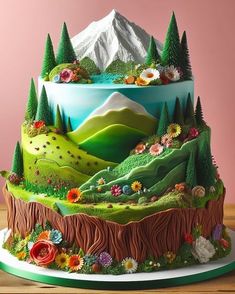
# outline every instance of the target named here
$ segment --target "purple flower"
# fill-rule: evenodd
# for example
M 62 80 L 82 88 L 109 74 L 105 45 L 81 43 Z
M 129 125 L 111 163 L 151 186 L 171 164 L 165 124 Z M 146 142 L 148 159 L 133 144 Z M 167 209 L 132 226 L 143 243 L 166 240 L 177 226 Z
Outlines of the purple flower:
M 214 229 L 212 235 L 213 240 L 220 240 L 221 238 L 223 226 L 222 224 L 217 224 Z
M 111 265 L 112 263 L 112 257 L 106 252 L 102 252 L 99 257 L 98 260 L 100 264 L 104 267 L 107 267 Z

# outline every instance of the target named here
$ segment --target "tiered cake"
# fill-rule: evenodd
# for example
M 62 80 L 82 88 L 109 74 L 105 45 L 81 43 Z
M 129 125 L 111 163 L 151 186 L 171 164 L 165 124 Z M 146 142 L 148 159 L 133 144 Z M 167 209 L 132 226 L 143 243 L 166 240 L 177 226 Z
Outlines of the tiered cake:
M 6 180 L 6 185 L 3 189 L 8 209 L 8 223 L 9 233 L 3 246 L 20 260 L 55 269 L 83 273 L 119 274 L 156 271 L 207 262 L 227 255 L 231 248 L 230 239 L 223 224 L 223 205 L 225 190 L 210 150 L 210 129 L 203 118 L 201 103 L 198 97 L 194 108 L 194 84 L 189 57 L 186 33 L 180 39 L 174 13 L 172 16 L 163 46 L 141 28 L 130 22 L 116 11 L 112 11 L 107 17 L 91 24 L 82 32 L 70 40 L 67 28 L 64 23 L 56 57 L 50 36 L 47 36 L 42 71 L 38 81 L 38 95 L 32 79 L 26 110 L 25 120 L 21 128 L 22 141 L 16 145 L 11 172 L 1 171 Z

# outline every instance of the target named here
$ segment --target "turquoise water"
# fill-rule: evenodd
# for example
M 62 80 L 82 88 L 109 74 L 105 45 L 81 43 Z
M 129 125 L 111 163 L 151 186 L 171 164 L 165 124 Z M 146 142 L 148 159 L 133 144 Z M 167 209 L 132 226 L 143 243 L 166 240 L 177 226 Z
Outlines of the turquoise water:
M 94 84 L 112 84 L 115 79 L 116 81 L 116 79 L 121 77 L 121 75 L 116 74 L 102 73 L 99 75 L 91 75 L 91 79 Z

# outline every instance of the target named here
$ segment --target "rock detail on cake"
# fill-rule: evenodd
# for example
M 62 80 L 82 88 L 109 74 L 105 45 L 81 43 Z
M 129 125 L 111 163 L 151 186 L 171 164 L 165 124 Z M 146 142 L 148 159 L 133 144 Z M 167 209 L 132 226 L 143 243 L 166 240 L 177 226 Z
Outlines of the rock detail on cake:
M 11 171 L 2 171 L 1 175 L 7 179 L 3 191 L 8 208 L 8 222 L 9 234 L 3 246 L 20 260 L 27 261 L 39 266 L 71 272 L 85 273 L 118 274 L 155 271 L 208 262 L 225 256 L 231 251 L 231 241 L 223 224 L 223 207 L 225 189 L 210 149 L 210 129 L 204 119 L 200 96 L 194 105 L 193 83 L 186 33 L 180 39 L 176 19 L 173 12 L 163 47 L 143 30 L 113 10 L 107 17 L 91 25 L 71 40 L 67 27 L 64 23 L 56 57 L 51 38 L 47 36 L 42 69 L 37 93 L 33 79 L 31 82 L 25 117 L 21 130 L 21 144 L 17 141 Z

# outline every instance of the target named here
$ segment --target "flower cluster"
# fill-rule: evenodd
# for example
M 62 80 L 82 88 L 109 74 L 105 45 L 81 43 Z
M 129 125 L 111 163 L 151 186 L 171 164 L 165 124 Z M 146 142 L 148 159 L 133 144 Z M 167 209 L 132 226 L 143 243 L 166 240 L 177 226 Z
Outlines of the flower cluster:
M 65 68 L 59 73 L 53 76 L 53 77 L 52 81 L 56 83 L 92 83 L 92 82 L 89 78 L 89 76 L 86 70 L 78 65 L 76 64 L 74 65 L 72 65 L 67 68 Z
M 24 127 L 26 132 L 29 137 L 34 137 L 40 134 L 47 134 L 49 132 L 49 128 L 47 127 L 45 122 L 42 120 L 38 120 L 40 121 L 31 121 L 25 122 Z
M 122 195 L 120 194 L 129 195 L 137 192 L 140 193 L 142 191 L 143 187 L 142 183 L 138 181 L 135 181 L 130 184 L 124 184 L 126 185 L 122 186 L 116 184 L 112 186 L 111 186 L 110 190 L 112 195 L 116 197 Z

